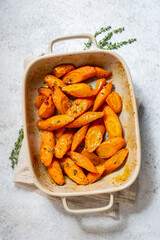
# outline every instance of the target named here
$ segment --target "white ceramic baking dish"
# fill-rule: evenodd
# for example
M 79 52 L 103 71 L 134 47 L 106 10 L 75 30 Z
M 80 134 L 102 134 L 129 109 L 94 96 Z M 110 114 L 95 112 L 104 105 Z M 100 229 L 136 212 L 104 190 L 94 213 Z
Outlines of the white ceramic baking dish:
M 139 125 L 136 105 L 130 72 L 125 62 L 121 56 L 112 51 L 100 50 L 97 46 L 96 41 L 92 35 L 88 34 L 82 34 L 80 35 L 69 36 L 57 38 L 52 40 L 49 46 L 49 52 L 47 55 L 39 57 L 30 64 L 27 68 L 24 75 L 22 95 L 23 117 L 24 134 L 27 156 L 31 173 L 34 179 L 36 186 L 43 192 L 52 196 L 57 196 L 62 198 L 63 205 L 66 211 L 74 213 L 84 213 L 104 211 L 112 207 L 114 200 L 113 193 L 124 189 L 130 186 L 134 182 L 138 175 L 140 169 L 141 155 Z M 113 74 L 112 80 L 116 91 L 119 93 L 122 98 L 123 104 L 123 108 L 120 116 L 120 120 L 122 124 L 124 137 L 126 141 L 126 146 L 129 150 L 129 155 L 123 167 L 111 174 L 104 177 L 95 183 L 87 186 L 78 185 L 67 178 L 65 186 L 57 186 L 50 177 L 46 169 L 41 162 L 39 153 L 40 145 L 40 133 L 36 126 L 36 122 L 38 118 L 38 112 L 33 103 L 37 95 L 37 90 L 43 83 L 45 75 L 52 72 L 54 66 L 65 63 L 69 63 L 73 64 L 77 67 L 84 65 L 97 65 L 107 70 L 111 70 Z M 102 193 L 110 193 L 110 199 L 108 204 L 104 207 L 88 209 L 70 209 L 67 204 L 66 198 L 72 196 L 80 196 L 101 194 Z M 82 51 L 59 54 L 52 53 L 52 47 L 55 42 L 62 40 L 72 39 L 75 38 L 88 38 L 92 40 L 94 49 Z M 94 87 L 94 81 L 92 83 Z

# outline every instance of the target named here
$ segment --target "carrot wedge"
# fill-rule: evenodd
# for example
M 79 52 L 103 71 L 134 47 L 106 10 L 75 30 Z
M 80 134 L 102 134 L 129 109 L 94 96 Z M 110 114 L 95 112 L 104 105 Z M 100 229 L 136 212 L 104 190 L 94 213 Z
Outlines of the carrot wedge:
M 63 157 L 69 149 L 70 149 L 74 134 L 74 131 L 72 130 L 66 130 L 64 134 L 60 137 L 54 149 L 55 153 L 55 157 L 61 159 L 59 158 L 63 158 Z
M 52 96 L 48 96 L 50 97 L 46 97 L 46 98 L 42 104 L 39 109 L 38 114 L 40 118 L 48 118 L 54 115 L 55 111 L 55 107 L 53 103 Z
M 103 116 L 103 112 L 87 112 L 85 113 L 76 119 L 71 123 L 66 126 L 68 128 L 79 128 L 99 118 L 102 118 Z
M 81 153 L 83 155 L 90 159 L 91 161 L 95 166 L 98 165 L 103 162 L 103 159 L 102 159 L 92 152 L 89 152 L 85 149 L 83 149 Z
M 89 125 L 88 124 L 84 126 L 78 130 L 75 134 L 73 138 L 71 149 L 71 151 L 74 151 L 78 148 L 85 138 L 86 133 Z
M 38 89 L 38 92 L 41 94 L 46 95 L 44 96 L 48 97 L 52 94 L 52 90 L 49 88 L 42 87 Z
M 76 164 L 81 167 L 91 172 L 93 172 L 97 173 L 97 171 L 95 167 L 91 161 L 89 160 L 91 159 L 89 159 L 83 155 L 79 154 L 80 153 L 69 151 L 71 152 L 67 152 L 67 155 L 71 157 L 73 161 L 75 161 Z
M 35 100 L 34 102 L 35 106 L 39 109 L 43 102 L 46 98 L 43 94 L 38 94 L 38 95 Z
M 108 158 L 115 154 L 117 152 L 124 146 L 125 142 L 125 140 L 121 137 L 115 137 L 111 138 L 105 141 L 98 146 L 96 150 L 97 155 L 101 158 Z
M 98 119 L 92 123 L 87 132 L 85 139 L 85 148 L 86 148 L 88 152 L 93 152 L 101 143 L 103 139 L 103 136 L 105 132 L 105 127 L 102 119 Z
M 129 152 L 128 149 L 123 149 L 119 151 L 106 161 L 104 163 L 105 168 L 104 175 L 106 175 L 112 172 L 122 165 L 127 156 Z
M 71 116 L 67 115 L 57 115 L 55 116 L 54 116 L 45 120 L 38 120 L 37 122 L 37 126 L 40 130 L 47 131 L 52 131 L 60 128 L 66 125 L 74 120 L 75 119 Z
M 45 81 L 50 88 L 51 88 L 56 85 L 61 88 L 65 86 L 66 86 L 62 81 L 62 80 L 52 75 L 46 75 L 45 77 Z
M 91 97 L 89 98 L 79 98 L 72 102 L 70 107 L 68 109 L 66 113 L 69 115 L 71 115 L 75 118 L 76 118 L 81 115 L 89 109 L 93 104 L 94 103 L 94 99 Z
M 100 91 L 96 97 L 93 108 L 92 112 L 93 111 L 95 111 L 99 109 L 100 107 L 105 101 L 107 97 L 111 92 L 112 86 L 112 81 L 110 82 Z
M 65 87 L 62 88 L 62 91 L 65 92 L 70 95 L 76 97 L 80 98 L 85 97 L 83 98 L 90 97 L 96 95 L 96 93 L 95 89 L 93 89 L 90 85 L 83 83 L 79 83 L 77 84 L 69 85 Z
M 53 133 L 52 132 L 44 131 L 43 131 L 41 136 L 40 151 L 40 159 L 42 163 L 46 166 L 49 166 L 51 164 L 52 160 L 54 154 L 53 149 L 55 145 L 55 138 Z
M 61 78 L 62 77 L 68 73 L 74 70 L 76 68 L 71 64 L 63 64 L 59 65 L 55 67 L 54 66 L 53 73 L 57 78 Z
M 65 114 L 66 113 L 68 108 L 70 105 L 70 101 L 68 97 L 63 93 L 57 85 L 55 85 L 53 90 L 53 94 L 52 95 L 53 101 L 57 109 L 61 114 Z
M 112 74 L 112 72 L 111 71 L 107 71 L 101 68 L 97 67 L 95 67 L 96 72 L 95 76 L 99 78 L 109 78 Z
M 103 118 L 106 129 L 106 131 L 107 131 L 110 138 L 115 137 L 122 137 L 122 129 L 119 119 L 117 115 L 110 107 L 106 105 L 107 106 L 104 106 L 103 110 L 104 114 Z
M 56 130 L 55 131 L 55 138 L 58 139 L 62 136 L 65 131 L 65 127 L 61 127 L 63 128 L 60 128 Z
M 89 184 L 91 184 L 97 181 L 102 175 L 105 170 L 105 168 L 103 164 L 101 164 L 97 166 L 96 167 L 98 173 L 90 173 L 92 172 L 88 173 L 87 177 Z
M 81 168 L 75 164 L 71 158 L 67 157 L 68 158 L 64 158 L 60 159 L 60 163 L 64 171 L 69 178 L 75 182 L 80 185 L 87 185 L 88 183 L 87 177 L 86 176 Z
M 59 161 L 55 158 L 53 158 L 52 163 L 47 167 L 49 174 L 56 184 L 62 186 L 60 185 L 64 185 L 65 181 L 62 170 L 60 166 Z
M 62 79 L 63 82 L 67 84 L 69 84 L 78 83 L 83 81 L 94 76 L 95 76 L 96 72 L 94 67 L 90 66 L 83 66 L 85 67 L 81 67 L 74 70 L 65 75 Z
M 113 93 L 109 94 L 106 100 L 107 104 L 111 107 L 114 112 L 117 113 L 121 112 L 122 108 L 122 102 L 121 98 L 117 92 L 111 92 Z
M 106 83 L 106 79 L 104 78 L 100 78 L 102 79 L 98 79 L 96 83 L 95 88 L 96 94 L 97 94 L 101 91 L 103 87 Z

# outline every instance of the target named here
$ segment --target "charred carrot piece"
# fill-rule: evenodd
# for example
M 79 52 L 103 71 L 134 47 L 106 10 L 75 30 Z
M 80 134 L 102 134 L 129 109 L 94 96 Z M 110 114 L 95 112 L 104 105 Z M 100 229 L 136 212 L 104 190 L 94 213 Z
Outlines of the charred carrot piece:
M 113 93 L 109 94 L 106 100 L 107 104 L 111 107 L 114 112 L 117 113 L 121 112 L 122 108 L 122 102 L 121 98 L 117 92 L 111 92 Z
M 129 152 L 128 149 L 123 149 L 119 151 L 110 158 L 105 162 L 104 163 L 105 168 L 104 175 L 106 175 L 112 172 L 121 166 L 126 158 Z
M 35 106 L 39 109 L 41 105 L 46 98 L 44 95 L 40 94 L 39 93 L 34 102 Z
M 41 94 L 46 95 L 44 96 L 48 97 L 52 94 L 52 90 L 49 88 L 42 87 L 38 89 L 38 92 Z
M 60 128 L 61 128 L 74 120 L 75 119 L 71 116 L 67 115 L 56 115 L 58 116 L 54 116 L 45 120 L 38 120 L 37 122 L 37 126 L 40 130 L 47 131 L 51 131 L 56 130 Z
M 85 156 L 89 159 L 91 160 L 91 161 L 95 166 L 98 165 L 103 162 L 103 159 L 102 159 L 92 152 L 89 152 L 85 149 L 83 149 L 81 153 L 81 154 Z
M 52 96 L 48 96 L 50 97 L 46 97 L 46 98 L 40 107 L 39 110 L 38 114 L 40 118 L 48 118 L 54 115 L 55 111 L 55 107 L 52 99 Z
M 55 85 L 53 90 L 53 94 L 52 95 L 53 101 L 57 109 L 61 114 L 65 114 L 67 112 L 68 108 L 70 105 L 70 101 L 68 97 L 63 93 L 57 85 Z
M 88 173 L 87 177 L 89 184 L 91 184 L 97 181 L 102 175 L 105 170 L 105 168 L 103 164 L 96 166 L 96 167 L 98 173 L 90 173 L 92 172 Z
M 103 110 L 104 114 L 103 118 L 106 129 L 106 131 L 107 131 L 110 138 L 118 136 L 118 137 L 122 137 L 122 129 L 119 119 L 117 115 L 110 107 L 106 105 L 107 106 L 104 106 Z
M 53 158 L 52 162 L 47 168 L 49 173 L 51 177 L 54 181 L 55 183 L 61 186 L 62 185 L 64 185 L 65 181 L 62 170 L 60 166 L 59 161 L 55 158 Z
M 71 151 L 74 151 L 78 148 L 85 138 L 85 137 L 89 124 L 88 124 L 84 126 L 79 129 L 75 134 L 73 138 L 71 149 Z
M 103 69 L 99 67 L 95 67 L 96 72 L 95 76 L 96 74 L 96 77 L 101 78 L 109 78 L 112 74 L 112 72 L 110 71 L 103 70 Z
M 106 79 L 104 78 L 100 78 L 102 79 L 98 79 L 95 86 L 96 95 L 100 92 L 105 85 L 106 83 Z
M 88 152 L 93 152 L 101 143 L 103 139 L 103 136 L 105 132 L 105 127 L 102 119 L 98 119 L 92 123 L 87 132 L 85 139 L 85 148 L 86 148 Z
M 66 126 L 68 128 L 79 128 L 97 119 L 102 118 L 104 113 L 102 112 L 87 112 L 85 113 L 76 119 L 71 123 Z
M 45 77 L 45 81 L 50 88 L 52 89 L 52 87 L 56 85 L 57 86 L 60 88 L 64 87 L 65 85 L 66 87 L 65 83 L 62 82 L 62 80 L 52 75 L 46 75 Z
M 107 97 L 111 92 L 112 86 L 112 81 L 110 82 L 100 91 L 96 97 L 93 108 L 92 112 L 93 111 L 95 111 L 99 109 L 100 107 L 105 101 Z
M 64 134 L 60 137 L 56 145 L 54 150 L 55 152 L 55 157 L 61 159 L 59 158 L 63 158 L 63 157 L 69 149 L 70 149 L 74 134 L 74 131 L 72 130 L 66 130 Z
M 86 176 L 81 168 L 75 164 L 71 158 L 67 157 L 68 158 L 62 158 L 60 161 L 60 163 L 64 171 L 69 178 L 75 182 L 80 185 L 87 185 L 88 183 L 87 177 Z
M 55 67 L 54 66 L 53 73 L 57 78 L 61 78 L 62 77 L 68 73 L 74 70 L 76 68 L 71 64 L 63 64 L 59 65 Z
M 93 87 L 89 85 L 84 83 L 79 83 L 77 84 L 69 85 L 65 87 L 62 88 L 62 91 L 65 92 L 70 95 L 76 97 L 80 98 L 84 97 L 82 98 L 90 97 L 96 95 L 96 93 L 95 89 L 91 88 Z
M 65 131 L 65 129 L 67 128 L 64 127 L 60 128 L 56 130 L 55 131 L 55 138 L 58 139 L 62 136 Z
M 74 162 L 79 166 L 91 172 L 93 172 L 97 173 L 97 171 L 95 167 L 91 161 L 85 156 L 80 154 L 80 153 L 69 151 L 71 152 L 67 152 L 67 155 L 71 157 Z
M 88 66 L 83 66 L 85 67 L 81 67 L 74 70 L 65 75 L 62 79 L 62 80 L 65 84 L 69 84 L 78 83 L 83 81 L 94 76 L 95 76 L 96 72 L 94 67 Z
M 124 146 L 125 142 L 125 140 L 121 137 L 115 137 L 111 138 L 105 141 L 98 146 L 96 150 L 97 154 L 100 158 L 108 158 L 115 154 L 117 152 Z
M 69 115 L 71 115 L 75 118 L 79 117 L 81 115 L 89 109 L 93 105 L 94 101 L 95 100 L 91 97 L 89 98 L 81 98 L 77 99 L 71 103 L 71 105 L 68 109 L 66 113 Z
M 55 145 L 55 138 L 53 133 L 52 132 L 44 131 L 43 131 L 41 136 L 40 151 L 40 157 L 41 161 L 45 166 L 49 166 L 51 164 L 52 160 L 52 159 L 54 155 L 53 149 Z

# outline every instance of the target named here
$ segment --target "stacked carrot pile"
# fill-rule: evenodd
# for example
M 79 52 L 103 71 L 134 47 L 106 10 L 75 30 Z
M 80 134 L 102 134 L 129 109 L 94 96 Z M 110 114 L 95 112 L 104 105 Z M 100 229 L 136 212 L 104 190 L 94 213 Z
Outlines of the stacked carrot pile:
M 56 184 L 63 185 L 65 182 L 64 173 L 72 180 L 78 184 L 91 184 L 98 180 L 102 175 L 104 176 L 114 171 L 122 165 L 128 154 L 128 150 L 123 148 L 125 141 L 122 137 L 122 128 L 117 114 L 121 112 L 122 108 L 122 102 L 118 93 L 112 91 L 112 80 L 106 84 L 106 79 L 110 78 L 112 74 L 110 71 L 106 71 L 98 67 L 84 66 L 76 69 L 70 64 L 55 66 L 53 70 L 53 75 L 46 75 L 45 80 L 47 87 L 40 87 L 38 95 L 34 103 L 39 110 L 38 115 L 42 120 L 37 120 L 37 127 L 42 131 L 40 149 L 40 158 L 42 162 L 47 168 L 50 175 Z M 88 84 L 82 82 L 92 77 L 98 78 L 94 89 Z M 104 135 L 107 130 L 109 138 L 103 142 Z M 84 142 L 85 144 L 84 148 L 80 153 L 79 146 Z M 70 97 L 75 97 L 75 100 L 71 102 Z

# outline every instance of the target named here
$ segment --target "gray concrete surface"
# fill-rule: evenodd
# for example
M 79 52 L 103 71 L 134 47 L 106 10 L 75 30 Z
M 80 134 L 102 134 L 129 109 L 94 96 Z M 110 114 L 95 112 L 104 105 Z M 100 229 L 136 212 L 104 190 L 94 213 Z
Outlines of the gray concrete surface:
M 160 239 L 160 156 L 159 152 L 160 146 L 160 123 L 159 125 L 160 113 L 159 107 L 160 103 L 160 49 L 159 45 L 160 33 L 160 22 L 159 18 L 160 8 L 160 0 L 154 0 L 140 1 L 136 0 L 112 1 L 98 0 L 65 1 L 39 0 L 0 0 L 0 133 L 0 211 L 0 239 L 6 240 L 47 239 L 74 239 L 78 240 L 83 239 L 89 240 L 90 239 L 119 239 L 156 240 Z M 138 181 L 138 191 L 136 203 L 134 207 L 130 207 L 121 205 L 120 210 L 120 220 L 116 221 L 105 217 L 85 216 L 71 216 L 59 210 L 58 205 L 55 205 L 43 197 L 19 187 L 15 186 L 12 181 L 14 172 L 10 167 L 10 163 L 8 158 L 19 130 L 22 124 L 21 115 L 21 84 L 23 72 L 23 59 L 27 56 L 40 54 L 42 52 L 47 52 L 48 43 L 52 38 L 68 34 L 83 33 L 85 32 L 94 33 L 98 28 L 109 25 L 115 28 L 124 26 L 127 30 L 113 39 L 118 40 L 124 40 L 129 38 L 136 37 L 138 41 L 132 45 L 124 47 L 116 51 L 122 55 L 127 62 L 133 78 L 134 87 L 136 95 L 142 98 L 142 104 L 139 111 L 139 115 L 141 131 L 142 149 L 142 165 Z M 83 43 L 75 40 L 74 44 L 68 43 L 55 46 L 55 51 L 60 52 L 83 48 Z

